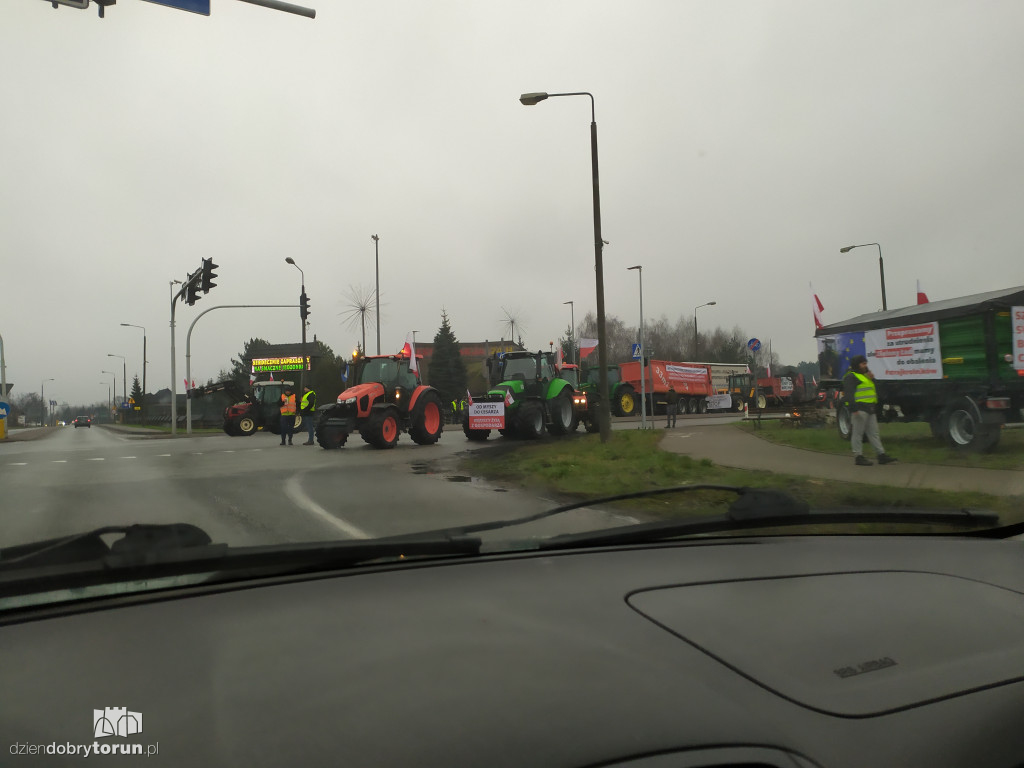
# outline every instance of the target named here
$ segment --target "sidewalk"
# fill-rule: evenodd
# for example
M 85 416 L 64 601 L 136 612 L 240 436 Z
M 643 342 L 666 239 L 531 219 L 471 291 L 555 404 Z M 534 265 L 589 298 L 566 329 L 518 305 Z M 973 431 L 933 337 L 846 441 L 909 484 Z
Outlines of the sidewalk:
M 681 423 L 676 429 L 666 430 L 660 445 L 662 449 L 700 459 L 708 459 L 720 466 L 816 477 L 831 480 L 910 488 L 984 492 L 996 495 L 1024 495 L 1024 472 L 905 463 L 899 462 L 883 466 L 862 467 L 854 465 L 852 455 L 842 456 L 816 452 L 775 444 L 731 426 L 700 426 L 689 428 Z

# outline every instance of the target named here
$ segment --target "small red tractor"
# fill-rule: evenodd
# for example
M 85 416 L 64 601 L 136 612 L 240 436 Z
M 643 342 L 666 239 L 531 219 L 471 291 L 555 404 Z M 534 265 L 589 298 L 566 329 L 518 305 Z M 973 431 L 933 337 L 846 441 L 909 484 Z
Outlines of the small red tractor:
M 376 448 L 394 448 L 401 432 L 407 431 L 414 442 L 423 446 L 437 443 L 443 429 L 443 409 L 439 393 L 432 387 L 421 384 L 418 373 L 409 369 L 409 356 L 400 354 L 389 356 L 364 356 L 356 361 L 353 386 L 340 393 L 336 403 L 318 408 L 316 432 L 318 444 L 326 450 L 343 446 L 351 433 L 358 431 L 364 441 Z

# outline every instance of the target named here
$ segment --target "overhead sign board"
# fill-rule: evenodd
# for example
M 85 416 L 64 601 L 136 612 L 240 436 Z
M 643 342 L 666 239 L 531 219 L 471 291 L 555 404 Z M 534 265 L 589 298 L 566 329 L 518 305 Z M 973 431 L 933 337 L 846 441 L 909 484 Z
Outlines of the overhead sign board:
M 208 16 L 210 15 L 210 0 L 147 0 L 150 2 L 181 10 L 187 11 Z
M 305 365 L 302 356 L 283 357 L 253 358 L 251 362 L 251 366 L 252 373 L 260 373 L 284 371 L 293 371 L 310 370 L 311 368 L 309 355 L 305 357 Z

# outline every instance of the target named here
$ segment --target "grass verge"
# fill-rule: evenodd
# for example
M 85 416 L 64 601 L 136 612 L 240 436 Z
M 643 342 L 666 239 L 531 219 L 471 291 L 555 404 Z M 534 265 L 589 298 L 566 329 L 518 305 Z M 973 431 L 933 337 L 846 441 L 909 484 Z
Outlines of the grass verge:
M 1024 519 L 1021 497 L 1003 497 L 973 492 L 953 492 L 848 483 L 806 477 L 719 467 L 711 462 L 661 450 L 657 445 L 663 435 L 656 431 L 614 431 L 609 442 L 602 444 L 598 435 L 579 436 L 575 439 L 532 443 L 506 441 L 473 453 L 464 463 L 463 469 L 471 474 L 535 492 L 553 494 L 567 502 L 650 489 L 703 483 L 779 489 L 807 502 L 813 509 L 857 508 L 928 509 L 981 509 L 997 512 L 1004 524 Z M 736 494 L 719 491 L 700 491 L 616 503 L 615 507 L 653 519 L 721 513 Z M 846 525 L 843 530 L 873 533 L 906 530 L 906 526 Z M 805 531 L 816 531 L 820 528 L 808 525 Z M 830 525 L 828 531 L 840 529 Z
M 964 453 L 953 450 L 932 435 L 928 423 L 880 423 L 881 438 L 887 452 L 905 462 L 975 468 L 998 469 L 1024 471 L 1024 429 L 1004 429 L 997 448 L 989 454 Z M 736 427 L 769 441 L 794 447 L 826 453 L 848 455 L 850 451 L 848 443 L 841 440 L 834 425 L 817 427 L 797 427 L 779 420 L 766 420 L 758 423 L 751 421 L 738 423 Z M 872 451 L 865 441 L 865 455 L 871 455 Z

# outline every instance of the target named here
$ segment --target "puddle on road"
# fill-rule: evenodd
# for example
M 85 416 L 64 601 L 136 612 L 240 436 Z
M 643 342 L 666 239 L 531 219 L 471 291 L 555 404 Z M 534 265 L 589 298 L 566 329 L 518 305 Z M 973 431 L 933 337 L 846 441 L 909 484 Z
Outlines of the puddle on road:
M 410 466 L 411 473 L 419 475 L 441 475 L 445 481 L 456 483 L 465 483 L 476 484 L 483 483 L 483 479 L 479 477 L 457 474 L 445 474 L 439 471 L 430 463 L 413 463 Z M 498 492 L 506 492 L 505 488 L 495 488 L 494 490 Z
M 478 478 L 473 478 L 469 476 L 459 475 L 450 475 L 445 477 L 446 481 L 453 482 L 468 483 L 478 481 Z

